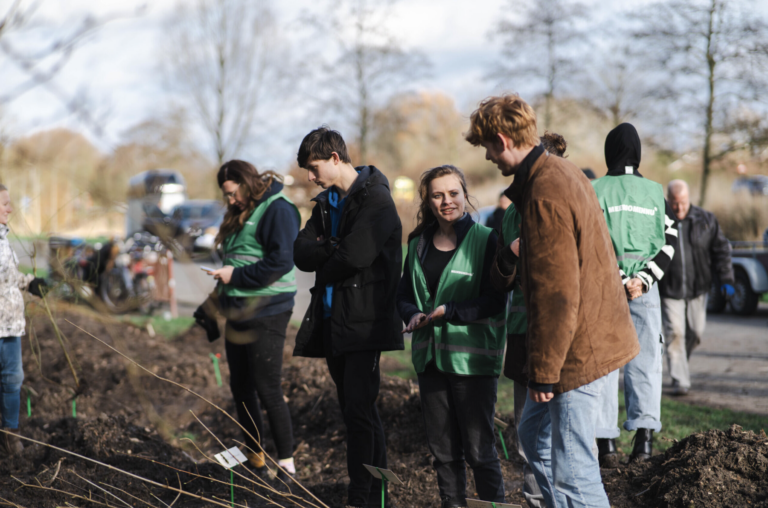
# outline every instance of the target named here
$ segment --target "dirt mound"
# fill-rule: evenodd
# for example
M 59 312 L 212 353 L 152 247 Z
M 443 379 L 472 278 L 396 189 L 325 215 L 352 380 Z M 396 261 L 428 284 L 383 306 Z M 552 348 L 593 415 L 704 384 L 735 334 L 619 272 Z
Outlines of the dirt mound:
M 102 488 L 132 504 L 162 506 L 156 498 L 169 505 L 178 494 L 159 487 L 165 484 L 208 499 L 229 500 L 229 474 L 209 457 L 242 441 L 241 430 L 227 415 L 184 389 L 149 375 L 89 335 L 95 336 L 119 350 L 155 374 L 190 388 L 232 415 L 236 413 L 227 384 L 229 375 L 222 340 L 209 344 L 202 329 L 195 327 L 173 340 L 149 336 L 146 330 L 88 313 L 64 309 L 54 314 L 81 385 L 77 387 L 53 326 L 38 306 L 28 305 L 29 331 L 23 350 L 26 377 L 22 394 L 22 435 L 100 462 L 102 466 L 43 445 L 29 444 L 20 456 L 0 459 L 0 498 L 25 507 L 51 507 L 69 502 L 79 506 L 100 506 L 71 496 L 75 494 L 113 505 L 122 505 Z M 298 480 L 330 507 L 342 506 L 346 496 L 346 434 L 335 390 L 324 361 L 291 357 L 295 329 L 290 328 L 286 348 L 283 387 L 293 419 Z M 438 505 L 436 478 L 426 446 L 417 388 L 414 382 L 383 375 L 379 401 L 380 414 L 387 432 L 389 466 L 407 483 L 391 489 L 394 502 L 400 507 Z M 268 490 L 236 476 L 236 502 L 253 507 L 267 506 Z M 522 503 L 520 464 L 502 461 L 509 501 Z M 207 506 L 211 504 L 183 495 L 174 506 Z M 220 367 L 223 386 L 218 386 L 210 354 L 221 356 Z M 267 453 L 275 452 L 266 417 L 267 427 L 263 442 Z M 72 417 L 72 399 L 76 401 L 76 418 Z M 127 475 L 124 471 L 151 481 L 155 484 Z M 505 435 L 510 452 L 513 440 Z M 32 416 L 26 413 L 28 398 Z M 468 492 L 475 493 L 471 481 Z
M 633 464 L 605 479 L 611 500 L 615 502 L 620 497 L 624 498 L 623 506 L 637 506 L 665 508 L 682 508 L 720 506 L 745 506 L 768 507 L 768 436 L 764 433 L 744 432 L 738 425 L 734 425 L 727 431 L 715 430 L 691 435 L 672 446 L 665 453 L 653 457 L 646 463 Z
M 30 304 L 28 333 L 23 350 L 26 377 L 22 394 L 21 434 L 45 444 L 29 444 L 18 457 L 0 458 L 0 500 L 28 508 L 64 505 L 86 506 L 123 505 L 114 495 L 135 506 L 171 504 L 178 494 L 162 488 L 163 484 L 225 503 L 230 499 L 229 473 L 211 459 L 212 455 L 242 442 L 241 430 L 229 417 L 191 392 L 143 371 L 89 335 L 102 339 L 157 375 L 189 388 L 233 416 L 235 410 L 227 384 L 229 376 L 222 339 L 210 344 L 199 326 L 172 340 L 149 336 L 146 330 L 81 312 L 61 310 L 55 316 L 81 384 L 77 387 L 51 321 Z M 727 432 L 715 431 L 692 435 L 650 461 L 603 472 L 606 488 L 613 507 L 768 506 L 768 438 L 734 427 Z M 322 360 L 291 358 L 295 328 L 290 328 L 286 347 L 283 387 L 293 419 L 297 478 L 315 495 L 330 507 L 342 506 L 346 496 L 346 434 L 333 383 Z M 436 477 L 427 446 L 416 383 L 383 374 L 378 405 L 387 436 L 389 465 L 406 483 L 391 489 L 393 501 L 401 508 L 439 505 Z M 508 502 L 523 504 L 521 465 L 514 451 L 514 429 L 510 426 L 503 437 L 511 460 L 501 460 Z M 236 475 L 236 502 L 253 507 L 268 506 L 267 495 L 279 501 L 272 492 Z M 174 506 L 211 506 L 210 502 L 183 495 Z M 222 386 L 218 386 L 210 355 L 220 354 Z M 266 452 L 275 453 L 268 426 L 263 441 Z M 103 463 L 98 464 L 54 449 L 45 443 Z M 72 417 L 72 399 L 76 402 L 77 418 Z M 243 467 L 240 473 L 256 482 Z M 470 474 L 469 494 L 475 493 Z M 511 423 L 511 415 L 498 415 Z M 27 399 L 32 415 L 27 416 Z

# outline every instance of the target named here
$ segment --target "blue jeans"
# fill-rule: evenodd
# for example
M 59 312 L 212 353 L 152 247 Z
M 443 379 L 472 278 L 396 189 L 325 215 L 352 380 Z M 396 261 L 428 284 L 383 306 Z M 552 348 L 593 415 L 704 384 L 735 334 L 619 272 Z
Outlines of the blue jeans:
M 661 413 L 660 409 L 662 389 L 662 367 L 663 345 L 661 310 L 658 285 L 654 284 L 649 292 L 634 300 L 629 302 L 629 308 L 641 349 L 640 353 L 624 367 L 624 378 L 625 400 L 627 411 L 627 421 L 622 425 L 626 431 L 634 431 L 640 428 L 660 431 L 662 427 L 660 419 Z M 618 426 L 618 409 L 619 369 L 607 375 L 608 380 L 600 402 L 600 409 L 597 420 L 596 438 L 617 438 L 620 433 Z
M 531 398 L 527 398 L 519 429 L 525 453 L 548 507 L 553 508 L 585 507 L 596 508 L 610 508 L 609 502 L 603 486 L 598 461 L 592 450 L 595 437 L 595 421 L 600 395 L 606 383 L 606 376 L 579 388 L 557 395 L 547 403 L 536 403 Z
M 24 378 L 22 365 L 21 342 L 21 337 L 5 337 L 0 339 L 0 381 L 2 385 L 2 391 L 0 395 L 0 409 L 2 413 L 2 428 L 18 429 L 19 423 L 20 399 L 20 391 Z

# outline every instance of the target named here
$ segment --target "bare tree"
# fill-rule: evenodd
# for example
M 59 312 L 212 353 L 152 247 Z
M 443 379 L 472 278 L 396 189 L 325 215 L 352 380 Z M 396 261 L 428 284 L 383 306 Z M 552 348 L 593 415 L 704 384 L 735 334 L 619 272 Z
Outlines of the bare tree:
M 653 4 L 635 15 L 640 26 L 633 35 L 649 50 L 650 58 L 646 61 L 667 77 L 668 86 L 659 88 L 655 97 L 670 100 L 673 118 L 679 118 L 682 113 L 693 114 L 699 126 L 699 135 L 702 140 L 702 168 L 700 206 L 705 202 L 708 180 L 713 164 L 729 153 L 742 148 L 743 144 L 735 142 L 714 146 L 714 136 L 727 132 L 732 124 L 729 114 L 743 104 L 755 101 L 768 84 L 764 66 L 767 55 L 763 47 L 768 36 L 768 28 L 750 2 L 746 4 L 728 0 L 673 0 Z
M 13 0 L 4 12 L 0 12 L 0 54 L 5 58 L 0 58 L 1 73 L 3 78 L 0 82 L 0 106 L 6 105 L 34 89 L 43 88 L 57 99 L 73 114 L 96 135 L 100 137 L 104 136 L 103 123 L 93 112 L 93 108 L 82 90 L 74 94 L 66 91 L 58 85 L 55 79 L 77 51 L 100 29 L 108 22 L 125 17 L 123 13 L 116 13 L 100 19 L 90 15 L 84 15 L 74 26 L 46 31 L 38 47 L 32 47 L 23 38 L 18 44 L 15 38 L 34 28 L 34 19 L 42 2 L 38 1 Z M 10 66 L 15 68 L 20 79 L 12 79 Z
M 258 115 L 267 100 L 282 96 L 289 84 L 287 78 L 287 50 L 281 39 L 277 22 L 268 0 L 197 0 L 192 4 L 181 1 L 167 24 L 167 50 L 163 56 L 172 86 L 181 91 L 191 104 L 212 144 L 214 159 L 220 165 L 226 160 L 240 153 L 246 144 L 251 142 L 255 123 L 266 119 Z
M 582 81 L 583 85 L 580 93 L 589 104 L 610 120 L 614 127 L 635 116 L 646 107 L 649 100 L 648 93 L 649 84 L 638 60 L 628 45 L 624 44 L 610 46 L 596 59 L 588 74 L 584 76 Z
M 365 164 L 369 149 L 374 110 L 395 93 L 403 91 L 404 86 L 427 75 L 431 66 L 427 57 L 420 52 L 403 48 L 402 44 L 387 27 L 392 15 L 392 7 L 398 0 L 335 0 L 328 11 L 333 13 L 332 28 L 338 47 L 337 57 L 323 65 L 326 77 L 324 90 L 319 94 L 323 108 L 342 114 L 354 126 L 361 161 Z
M 503 42 L 502 59 L 490 75 L 505 85 L 510 81 L 516 85 L 533 80 L 537 81 L 544 99 L 544 128 L 551 128 L 553 100 L 565 85 L 565 80 L 575 75 L 583 64 L 574 60 L 575 50 L 585 40 L 586 34 L 581 24 L 588 16 L 587 7 L 581 3 L 564 0 L 510 0 L 508 12 L 521 13 L 521 16 L 511 19 L 505 19 L 500 22 L 492 35 L 500 37 Z

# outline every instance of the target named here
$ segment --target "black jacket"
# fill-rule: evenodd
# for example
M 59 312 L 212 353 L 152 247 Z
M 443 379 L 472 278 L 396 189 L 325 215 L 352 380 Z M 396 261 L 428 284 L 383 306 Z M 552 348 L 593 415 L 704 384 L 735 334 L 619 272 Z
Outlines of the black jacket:
M 490 284 L 490 270 L 496 251 L 497 236 L 495 232 L 491 232 L 488 239 L 483 263 L 480 294 L 477 298 L 460 302 L 446 302 L 446 313 L 444 319 L 451 321 L 469 322 L 493 316 L 504 309 L 506 301 L 506 294 L 498 291 Z M 405 269 L 398 289 L 397 298 L 398 311 L 406 327 L 414 315 L 420 312 L 427 313 L 428 309 L 419 309 L 415 303 L 411 274 L 408 269 L 410 256 L 418 255 L 421 262 L 425 259 L 428 249 L 433 248 L 432 239 L 437 229 L 437 222 L 424 230 L 418 245 L 417 252 L 409 252 L 406 258 Z M 457 237 L 457 250 L 470 228 L 475 224 L 470 214 L 466 213 L 454 226 Z
M 264 249 L 264 257 L 255 263 L 234 269 L 230 283 L 235 287 L 252 289 L 268 286 L 293 269 L 293 244 L 299 231 L 300 221 L 293 206 L 285 200 L 279 199 L 271 203 L 264 213 L 256 229 L 255 238 Z M 253 326 L 255 320 L 289 311 L 293 308 L 295 292 L 278 294 L 268 297 L 251 298 L 233 297 L 222 294 L 218 297 L 222 312 L 236 330 L 243 330 Z M 284 189 L 282 183 L 274 181 L 258 202 L 256 206 Z
M 372 165 L 358 168 L 360 174 L 347 195 L 340 220 L 337 238 L 331 239 L 331 224 L 327 189 L 312 200 L 316 202 L 310 218 L 294 243 L 294 261 L 298 269 L 307 272 L 316 272 L 315 286 L 311 289 L 312 299 L 296 339 L 295 356 L 324 357 L 322 298 L 326 284 L 334 284 L 333 298 L 330 318 L 333 355 L 366 350 L 403 350 L 404 346 L 395 300 L 402 264 L 402 228 L 386 177 Z M 326 237 L 323 242 L 316 241 L 319 236 Z
M 680 299 L 686 297 L 693 298 L 709 291 L 712 281 L 713 273 L 717 275 L 722 284 L 734 284 L 734 276 L 731 261 L 731 247 L 724 235 L 714 214 L 692 204 L 687 217 L 690 218 L 691 228 L 685 228 L 688 236 L 686 244 L 692 247 L 692 256 L 694 264 L 694 295 L 684 295 L 683 277 L 684 273 L 683 258 L 679 248 L 659 285 L 661 297 Z

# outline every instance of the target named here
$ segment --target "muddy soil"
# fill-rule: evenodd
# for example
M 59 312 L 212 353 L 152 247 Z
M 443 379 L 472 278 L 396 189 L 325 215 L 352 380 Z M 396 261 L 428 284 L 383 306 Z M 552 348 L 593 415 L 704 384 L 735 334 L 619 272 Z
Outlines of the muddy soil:
M 689 436 L 669 448 L 665 453 L 654 456 L 646 463 L 634 464 L 616 471 L 604 472 L 604 481 L 611 501 L 618 506 L 627 506 L 669 508 L 714 507 L 768 507 L 768 437 L 763 430 L 758 434 L 750 431 L 745 432 L 737 425 L 733 425 L 728 431 L 714 430 Z
M 223 340 L 209 343 L 198 326 L 173 340 L 149 336 L 148 331 L 80 311 L 60 309 L 55 317 L 75 366 L 80 388 L 76 391 L 74 379 L 50 321 L 35 305 L 29 305 L 29 332 L 24 345 L 25 380 L 22 395 L 21 433 L 43 444 L 28 443 L 21 456 L 0 458 L 0 505 L 31 507 L 76 506 L 168 506 L 185 507 L 212 506 L 211 499 L 227 505 L 230 498 L 229 473 L 212 459 L 212 455 L 242 442 L 240 428 L 213 404 L 230 414 L 235 414 L 229 391 Z M 725 433 L 716 431 L 689 437 L 648 463 L 604 472 L 606 487 L 614 507 L 669 506 L 768 506 L 767 438 L 733 429 Z M 346 436 L 333 383 L 322 361 L 290 357 L 296 329 L 290 329 L 285 352 L 283 387 L 293 418 L 299 481 L 328 507 L 343 507 L 346 491 Z M 387 433 L 389 466 L 405 481 L 405 485 L 391 488 L 392 499 L 398 508 L 439 506 L 436 478 L 426 446 L 417 388 L 413 382 L 383 374 L 379 402 L 380 413 Z M 235 467 L 235 502 L 242 506 L 295 506 L 270 488 L 286 489 L 270 478 L 257 479 L 248 468 Z M 523 504 L 521 464 L 516 458 L 514 430 L 510 427 L 503 436 L 511 460 L 502 460 L 508 502 Z M 89 333 L 119 350 L 155 374 L 195 391 L 210 403 L 176 385 L 147 374 L 89 335 Z M 210 354 L 220 354 L 223 386 L 218 386 Z M 393 359 L 382 359 L 383 371 L 402 368 Z M 268 430 L 263 441 L 267 452 L 275 451 Z M 311 496 L 293 485 L 292 493 L 309 501 Z M 76 394 L 76 418 L 72 416 L 72 401 Z M 469 495 L 476 495 L 470 473 Z M 511 423 L 513 416 L 501 413 L 500 417 Z M 182 495 L 163 486 L 184 490 Z M 27 397 L 32 415 L 27 417 Z M 298 506 L 309 506 L 297 498 Z

